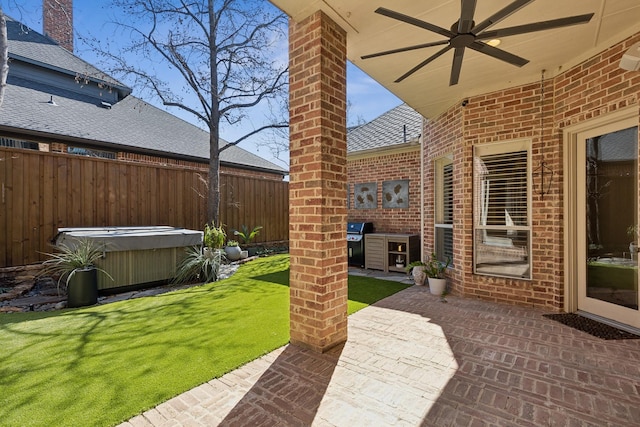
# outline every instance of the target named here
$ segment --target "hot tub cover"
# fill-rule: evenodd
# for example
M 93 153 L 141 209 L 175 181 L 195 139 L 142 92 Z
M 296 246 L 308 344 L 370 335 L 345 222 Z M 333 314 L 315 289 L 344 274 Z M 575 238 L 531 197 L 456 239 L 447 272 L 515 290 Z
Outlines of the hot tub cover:
M 203 236 L 203 231 L 192 230 L 167 226 L 150 226 L 146 227 L 98 227 L 76 228 L 58 228 L 58 235 L 53 239 L 56 246 L 64 245 L 73 246 L 75 240 L 84 238 L 89 239 L 100 245 L 104 245 L 104 252 L 155 249 L 193 246 L 202 244 Z

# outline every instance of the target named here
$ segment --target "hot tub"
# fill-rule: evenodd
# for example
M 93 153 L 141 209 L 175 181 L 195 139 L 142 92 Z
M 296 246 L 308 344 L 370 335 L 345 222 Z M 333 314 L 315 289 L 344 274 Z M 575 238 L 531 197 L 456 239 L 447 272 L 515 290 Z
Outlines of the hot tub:
M 98 290 L 102 293 L 111 293 L 143 287 L 166 282 L 174 277 L 178 263 L 185 257 L 185 248 L 202 244 L 203 232 L 166 226 L 152 226 L 148 227 L 100 227 L 78 228 L 60 228 L 54 240 L 56 245 L 64 244 L 71 247 L 76 239 L 89 239 L 104 247 L 104 257 L 97 263 L 97 267 L 101 268 L 112 276 L 112 280 L 104 274 L 98 274 Z

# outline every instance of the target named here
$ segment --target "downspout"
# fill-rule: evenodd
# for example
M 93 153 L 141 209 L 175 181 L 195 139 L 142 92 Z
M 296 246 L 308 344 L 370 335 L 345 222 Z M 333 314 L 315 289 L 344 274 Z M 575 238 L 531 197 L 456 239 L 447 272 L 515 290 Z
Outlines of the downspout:
M 425 209 L 424 204 L 425 199 L 424 182 L 425 182 L 424 175 L 424 159 L 425 155 L 424 150 L 424 119 L 421 121 L 423 122 L 422 131 L 419 137 L 420 151 L 420 243 L 421 241 L 420 250 L 420 261 L 424 260 L 424 247 L 425 243 L 424 238 Z

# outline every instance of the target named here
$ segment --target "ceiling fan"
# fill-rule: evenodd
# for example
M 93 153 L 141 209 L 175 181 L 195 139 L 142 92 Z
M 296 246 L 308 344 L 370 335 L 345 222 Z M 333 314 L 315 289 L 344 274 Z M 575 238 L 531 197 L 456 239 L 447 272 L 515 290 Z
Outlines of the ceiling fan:
M 399 83 L 451 49 L 454 49 L 454 54 L 449 85 L 457 85 L 459 78 L 465 49 L 469 48 L 519 67 L 528 64 L 528 60 L 492 46 L 482 41 L 504 37 L 586 23 L 593 17 L 594 13 L 532 23 L 523 25 L 489 31 L 488 29 L 535 0 L 516 0 L 478 24 L 473 21 L 477 0 L 461 0 L 461 12 L 459 20 L 452 25 L 450 30 L 445 29 L 438 26 L 404 14 L 380 7 L 374 12 L 433 32 L 448 38 L 444 40 L 416 45 L 361 56 L 361 60 L 435 46 L 446 45 L 444 48 L 429 57 L 394 81 Z

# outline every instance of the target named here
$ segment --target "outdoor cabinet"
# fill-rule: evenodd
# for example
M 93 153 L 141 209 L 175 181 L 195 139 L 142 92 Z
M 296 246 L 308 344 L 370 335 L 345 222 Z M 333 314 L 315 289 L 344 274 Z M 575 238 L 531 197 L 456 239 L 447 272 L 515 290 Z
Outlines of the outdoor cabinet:
M 386 272 L 392 271 L 399 272 L 405 272 L 405 268 L 409 263 L 420 260 L 420 240 L 419 235 L 409 234 L 393 234 L 373 233 L 365 235 L 365 268 L 370 269 L 382 270 Z
M 368 233 L 364 235 L 365 241 L 365 269 L 386 270 L 385 264 L 386 252 L 386 239 L 384 234 Z

